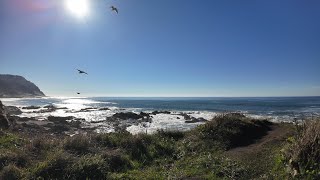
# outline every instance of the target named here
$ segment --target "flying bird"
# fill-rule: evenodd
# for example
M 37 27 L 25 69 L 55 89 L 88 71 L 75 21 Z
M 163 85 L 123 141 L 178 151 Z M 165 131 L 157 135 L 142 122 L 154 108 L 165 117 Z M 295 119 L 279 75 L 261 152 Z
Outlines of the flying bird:
M 110 7 L 112 11 L 115 11 L 118 15 L 118 9 L 116 7 L 112 6 Z
M 84 71 L 77 69 L 79 74 L 87 74 L 87 75 L 89 74 Z

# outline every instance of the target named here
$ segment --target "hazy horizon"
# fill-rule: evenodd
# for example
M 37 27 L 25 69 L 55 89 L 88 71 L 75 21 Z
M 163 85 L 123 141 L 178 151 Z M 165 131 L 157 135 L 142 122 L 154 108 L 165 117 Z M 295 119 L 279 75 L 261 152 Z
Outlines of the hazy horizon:
M 70 0 L 6 0 L 0 2 L 0 74 L 8 74 L 21 75 L 35 84 L 48 96 L 76 96 L 77 91 L 87 97 L 98 96 L 145 97 L 249 97 L 320 96 L 320 22 L 320 1 L 281 0 L 261 1 L 214 1 L 210 0 L 196 1 L 171 0 L 155 1 L 142 0 L 136 1 L 103 1 L 81 0 L 84 4 L 76 4 Z M 119 15 L 109 9 L 112 4 L 119 9 Z M 76 69 L 85 70 L 90 75 L 79 75 Z

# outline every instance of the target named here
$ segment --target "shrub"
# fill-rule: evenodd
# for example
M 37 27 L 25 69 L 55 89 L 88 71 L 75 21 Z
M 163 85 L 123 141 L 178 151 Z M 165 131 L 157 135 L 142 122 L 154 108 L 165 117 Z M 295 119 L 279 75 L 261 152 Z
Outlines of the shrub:
M 16 135 L 7 133 L 1 133 L 0 138 L 0 148 L 13 148 L 17 146 L 21 146 L 23 142 L 23 140 Z
M 24 167 L 29 163 L 29 159 L 27 155 L 24 152 L 20 151 L 5 151 L 0 153 L 0 170 L 5 166 L 9 165 L 10 164 L 14 164 L 16 166 L 20 167 Z
M 128 139 L 122 144 L 121 143 L 122 148 L 124 148 L 131 157 L 131 158 L 142 161 L 146 161 L 150 159 L 150 155 L 148 151 L 148 147 L 147 147 L 150 140 L 148 140 L 147 136 L 141 135 L 134 135 L 136 136 L 132 136 L 132 138 Z
M 123 149 L 129 154 L 132 159 L 145 161 L 148 159 L 150 159 L 150 155 L 148 151 L 148 144 L 152 143 L 151 142 L 151 139 L 149 135 L 140 134 L 138 135 L 133 135 L 129 133 L 125 132 L 121 132 L 123 133 L 114 133 L 98 135 L 96 137 L 96 141 L 100 144 L 107 147 L 114 148 L 119 148 Z
M 70 168 L 69 166 L 69 177 L 67 178 L 71 179 L 84 180 L 91 179 L 95 180 L 96 179 L 106 179 L 108 176 L 108 168 L 102 156 L 98 155 L 85 155 L 80 157 Z
M 68 166 L 72 163 L 72 159 L 71 158 L 68 154 L 62 152 L 58 152 L 56 153 L 48 156 L 45 161 L 43 161 L 37 164 L 36 165 L 31 171 L 30 178 L 33 179 L 43 178 L 46 179 L 63 179 L 68 177 L 67 174 L 67 170 Z
M 118 152 L 113 152 L 115 153 L 106 153 L 101 156 L 105 159 L 105 160 L 109 170 L 112 172 L 123 172 L 127 170 L 132 168 L 132 165 L 129 159 L 130 158 L 128 158 L 122 154 Z
M 85 154 L 89 152 L 89 149 L 92 144 L 91 143 L 91 137 L 87 135 L 77 135 L 66 139 L 63 146 L 64 146 L 64 149 L 76 154 Z
M 47 151 L 51 149 L 56 146 L 58 144 L 55 139 L 51 139 L 47 137 L 42 137 L 40 138 L 36 138 L 32 140 L 31 141 L 30 143 L 26 145 L 27 150 L 28 150 L 36 154 L 42 153 Z
M 320 178 L 320 118 L 315 120 L 309 120 L 305 121 L 301 127 L 301 131 L 298 131 L 296 138 L 292 139 L 290 145 L 286 149 L 284 154 L 285 158 L 291 169 L 292 176 L 298 176 L 296 177 L 314 179 Z
M 127 139 L 131 139 L 133 135 L 128 132 L 122 132 L 118 133 L 113 133 L 103 134 L 99 134 L 95 136 L 95 140 L 96 140 L 98 144 L 103 146 L 112 148 L 119 147 L 127 142 Z
M 21 171 L 17 167 L 13 165 L 9 165 L 9 166 L 4 167 L 2 171 L 0 173 L 0 179 L 7 180 L 17 180 L 21 179 L 21 175 L 22 175 Z
M 270 128 L 271 123 L 267 121 L 254 120 L 248 119 L 250 118 L 243 117 L 237 114 L 225 114 L 216 117 L 211 121 L 199 126 L 195 131 L 198 131 L 201 139 L 209 141 L 214 142 L 213 144 L 217 145 L 225 149 L 230 149 L 235 147 L 247 145 L 253 143 L 257 139 L 265 135 Z
M 163 137 L 170 138 L 170 139 L 179 140 L 183 138 L 185 134 L 184 132 L 178 131 L 172 131 L 158 130 L 156 135 Z

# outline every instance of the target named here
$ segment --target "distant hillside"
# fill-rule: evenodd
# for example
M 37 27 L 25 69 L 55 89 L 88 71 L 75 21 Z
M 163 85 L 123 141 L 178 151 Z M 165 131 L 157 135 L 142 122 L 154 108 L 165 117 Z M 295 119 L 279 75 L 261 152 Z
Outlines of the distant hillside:
M 38 97 L 45 96 L 45 94 L 33 83 L 25 79 L 24 77 L 15 75 L 1 75 L 0 73 L 0 98 L 12 98 L 31 97 Z

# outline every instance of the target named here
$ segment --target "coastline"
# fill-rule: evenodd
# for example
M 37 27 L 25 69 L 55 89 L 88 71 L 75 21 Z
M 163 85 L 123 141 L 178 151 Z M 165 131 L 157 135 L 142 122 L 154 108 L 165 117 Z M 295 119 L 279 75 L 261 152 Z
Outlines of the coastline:
M 121 122 L 142 124 L 151 122 L 153 117 L 159 115 L 171 115 L 171 111 L 159 111 L 134 113 L 130 111 L 115 113 L 104 121 L 113 122 L 114 132 L 97 132 L 95 128 L 82 127 L 80 122 L 84 120 L 67 117 L 48 116 L 46 120 L 40 120 L 33 117 L 20 117 L 9 113 L 19 114 L 19 108 L 11 107 L 4 107 L 10 124 L 8 129 L 0 130 L 0 178 L 15 177 L 19 179 L 41 178 L 48 179 L 127 179 L 147 179 L 151 178 L 164 179 L 173 178 L 184 179 L 189 178 L 212 179 L 247 179 L 263 177 L 274 178 L 290 178 L 295 169 L 286 159 L 279 159 L 282 155 L 284 149 L 289 145 L 287 140 L 297 137 L 296 126 L 292 123 L 275 123 L 265 120 L 252 118 L 239 113 L 229 113 L 219 114 L 208 121 L 200 118 L 193 118 L 187 114 L 180 114 L 185 124 L 192 124 L 196 126 L 184 131 L 168 129 L 158 129 L 154 132 L 144 131 L 137 133 L 128 133 L 127 128 L 121 127 Z M 21 108 L 25 110 L 52 111 L 63 110 L 51 105 L 46 107 L 28 106 Z M 90 108 L 82 111 L 92 111 Z M 298 174 L 293 176 L 303 177 Z M 186 121 L 200 121 L 198 122 L 188 122 Z
M 156 99 L 142 99 L 112 98 L 108 97 L 102 98 L 74 97 L 46 97 L 42 98 L 17 98 L 3 99 L 5 105 L 12 106 L 16 106 L 22 111 L 15 115 L 18 123 L 23 124 L 40 124 L 50 125 L 54 122 L 48 120 L 49 116 L 51 119 L 61 119 L 67 123 L 61 123 L 67 125 L 70 121 L 77 127 L 69 127 L 64 129 L 75 129 L 66 133 L 71 134 L 77 134 L 77 128 L 92 129 L 96 132 L 114 132 L 116 128 L 125 129 L 134 134 L 145 132 L 153 133 L 160 129 L 186 131 L 194 128 L 199 125 L 204 123 L 221 114 L 228 113 L 241 113 L 251 118 L 258 119 L 266 119 L 273 122 L 300 122 L 310 117 L 315 117 L 320 114 L 320 98 L 314 100 L 309 97 L 305 100 L 302 98 L 298 98 L 300 104 L 286 107 L 285 101 L 273 98 L 261 99 L 248 99 L 242 98 L 234 100 L 229 98 L 198 99 L 186 99 L 180 98 L 171 100 L 160 98 Z M 122 117 L 122 119 L 114 118 L 113 116 L 120 113 L 133 113 L 137 115 L 135 118 L 127 117 Z M 289 99 L 288 104 L 297 98 Z M 272 105 L 276 108 L 271 108 L 266 105 Z M 139 114 L 147 114 L 148 118 Z M 152 112 L 160 112 L 155 114 Z

